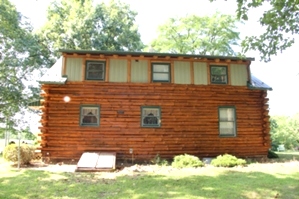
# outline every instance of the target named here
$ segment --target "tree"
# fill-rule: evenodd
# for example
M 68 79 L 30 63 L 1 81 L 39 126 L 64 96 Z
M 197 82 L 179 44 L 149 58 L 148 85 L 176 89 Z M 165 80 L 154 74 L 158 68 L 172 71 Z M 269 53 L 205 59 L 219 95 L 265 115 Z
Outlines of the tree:
M 268 9 L 262 15 L 259 20 L 260 25 L 265 28 L 264 33 L 258 36 L 249 36 L 245 38 L 242 42 L 243 53 L 245 53 L 250 50 L 258 50 L 261 56 L 261 60 L 267 62 L 271 60 L 271 56 L 276 55 L 292 45 L 294 42 L 294 35 L 299 33 L 299 0 L 250 0 L 252 1 L 244 0 L 236 0 L 238 6 L 236 12 L 238 18 L 244 20 L 248 20 L 248 12 L 253 9 L 259 7 L 263 6 Z M 212 1 L 217 1 L 215 0 L 209 0 Z
M 57 53 L 58 49 L 103 50 L 113 50 L 122 51 L 126 50 L 133 51 L 140 51 L 144 46 L 141 41 L 137 26 L 134 23 L 136 13 L 130 10 L 129 6 L 119 2 L 111 1 L 107 5 L 103 3 L 94 5 L 92 0 L 56 0 L 49 6 L 48 11 L 47 21 L 38 34 L 50 48 L 52 53 Z
M 36 36 L 32 35 L 32 27 L 28 22 L 24 20 L 21 14 L 17 12 L 16 8 L 7 0 L 1 0 L 0 3 L 0 75 L 0 123 L 5 123 L 12 131 L 17 128 L 18 124 L 16 116 L 22 109 L 26 108 L 28 101 L 38 94 L 37 89 L 27 83 L 34 77 L 32 75 L 34 71 L 51 62 L 45 54 L 45 49 L 39 42 Z
M 273 145 L 284 144 L 287 149 L 292 149 L 299 146 L 299 113 L 292 117 L 284 116 L 272 116 L 271 119 L 271 137 Z
M 235 30 L 237 21 L 233 16 L 216 13 L 211 17 L 201 17 L 193 15 L 182 18 L 171 18 L 163 25 L 158 27 L 159 34 L 157 38 L 151 43 L 151 47 L 155 50 L 161 52 L 182 53 L 186 54 L 189 53 L 193 54 L 218 55 L 236 55 L 232 47 L 234 45 L 238 45 L 239 33 Z

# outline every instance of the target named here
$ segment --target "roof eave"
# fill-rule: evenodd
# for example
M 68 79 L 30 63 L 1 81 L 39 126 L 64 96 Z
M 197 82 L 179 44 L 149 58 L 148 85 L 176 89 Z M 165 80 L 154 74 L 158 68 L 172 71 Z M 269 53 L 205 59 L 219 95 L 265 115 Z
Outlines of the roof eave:
M 148 52 L 143 52 L 119 51 L 111 51 L 91 50 L 77 50 L 63 49 L 58 50 L 62 53 L 66 53 L 83 54 L 89 54 L 93 55 L 97 54 L 110 55 L 121 55 L 144 56 L 149 56 L 168 57 L 166 56 L 173 57 L 185 57 L 201 59 L 201 58 L 214 59 L 223 59 L 240 60 L 253 61 L 256 59 L 249 57 L 243 57 L 223 56 L 206 55 L 188 54 L 180 54 L 168 53 Z
M 67 80 L 67 78 L 63 78 L 63 79 L 58 81 L 54 81 L 48 80 L 49 81 L 44 80 L 43 82 L 43 80 L 37 81 L 41 84 L 65 84 Z
M 254 86 L 250 83 L 248 81 L 247 86 L 248 88 L 252 90 L 266 90 L 271 91 L 274 90 L 270 87 L 258 87 Z

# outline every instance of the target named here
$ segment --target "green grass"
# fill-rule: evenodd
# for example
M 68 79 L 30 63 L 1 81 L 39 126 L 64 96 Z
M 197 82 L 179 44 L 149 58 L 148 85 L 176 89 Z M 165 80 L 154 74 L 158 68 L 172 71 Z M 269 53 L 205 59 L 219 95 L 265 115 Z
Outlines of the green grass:
M 295 160 L 299 161 L 299 154 L 298 150 L 297 152 L 291 152 L 288 151 L 284 152 L 276 152 L 274 153 L 278 154 L 280 160 L 283 161 Z
M 165 198 L 178 199 L 212 198 L 223 199 L 260 198 L 264 199 L 271 198 L 285 198 L 287 199 L 298 198 L 299 192 L 299 162 L 295 161 L 282 163 L 255 163 L 251 164 L 247 167 L 225 168 L 218 168 L 211 166 L 194 169 L 174 169 L 169 167 L 149 173 L 144 172 L 110 173 L 82 173 L 52 172 L 24 169 L 18 170 L 8 166 L 0 160 L 0 198 L 5 199 L 94 199 L 102 198 L 123 199 L 147 199 Z M 284 155 L 289 156 L 286 152 Z

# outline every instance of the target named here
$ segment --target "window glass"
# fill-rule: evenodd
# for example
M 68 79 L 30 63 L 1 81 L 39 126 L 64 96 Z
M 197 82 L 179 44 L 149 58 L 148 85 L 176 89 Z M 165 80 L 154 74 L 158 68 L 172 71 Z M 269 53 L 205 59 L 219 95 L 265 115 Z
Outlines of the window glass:
M 81 109 L 80 124 L 86 126 L 92 126 L 99 125 L 99 107 L 86 106 L 82 106 Z
M 169 75 L 168 74 L 160 73 L 154 73 L 153 76 L 153 80 L 162 81 L 168 81 L 169 79 Z
M 234 108 L 221 108 L 219 109 L 220 115 L 220 120 L 223 121 L 234 121 Z
M 86 79 L 89 80 L 104 80 L 105 68 L 105 62 L 87 62 L 86 67 Z
M 155 63 L 153 64 L 152 65 L 152 80 L 155 82 L 170 82 L 170 64 L 160 63 Z
M 228 81 L 227 76 L 227 67 L 225 66 L 211 66 L 211 83 L 220 84 L 227 84 Z
M 214 66 L 215 67 L 211 67 L 211 73 L 214 75 L 226 75 L 226 67 Z
M 161 120 L 160 113 L 160 108 L 158 107 L 142 107 L 141 110 L 142 115 L 141 122 L 141 126 L 146 127 L 159 127 L 160 125 L 160 118 Z
M 234 122 L 220 122 L 220 134 L 223 135 L 234 135 Z
M 220 136 L 236 136 L 236 123 L 235 108 L 233 107 L 220 107 L 219 110 L 219 132 Z
M 157 65 L 153 65 L 153 72 L 167 72 L 168 74 L 169 70 L 169 65 L 164 65 L 161 64 Z

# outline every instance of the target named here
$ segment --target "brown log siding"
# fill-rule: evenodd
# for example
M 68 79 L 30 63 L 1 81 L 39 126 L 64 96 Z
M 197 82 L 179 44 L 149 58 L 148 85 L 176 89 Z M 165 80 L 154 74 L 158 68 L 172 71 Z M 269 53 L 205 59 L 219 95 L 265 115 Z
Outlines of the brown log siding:
M 132 83 L 84 82 L 70 82 L 65 85 L 42 85 L 44 101 L 43 113 L 41 121 L 42 151 L 44 157 L 48 156 L 52 159 L 78 159 L 84 151 L 116 151 L 118 159 L 130 159 L 132 155 L 128 152 L 131 147 L 134 151 L 134 160 L 150 160 L 157 154 L 164 158 L 171 158 L 176 155 L 185 153 L 196 155 L 200 157 L 209 157 L 227 153 L 242 157 L 266 156 L 270 144 L 268 111 L 266 91 L 252 90 L 242 86 L 216 85 L 182 85 L 167 83 L 152 83 L 146 84 Z M 218 126 L 218 107 L 226 105 L 235 106 L 237 123 L 237 136 L 228 138 L 219 137 Z M 161 106 L 161 128 L 144 128 L 140 127 L 140 106 Z M 100 127 L 83 127 L 79 125 L 80 111 L 80 105 L 89 104 L 100 105 Z M 69 96 L 72 100 L 67 103 L 63 101 L 63 96 Z

